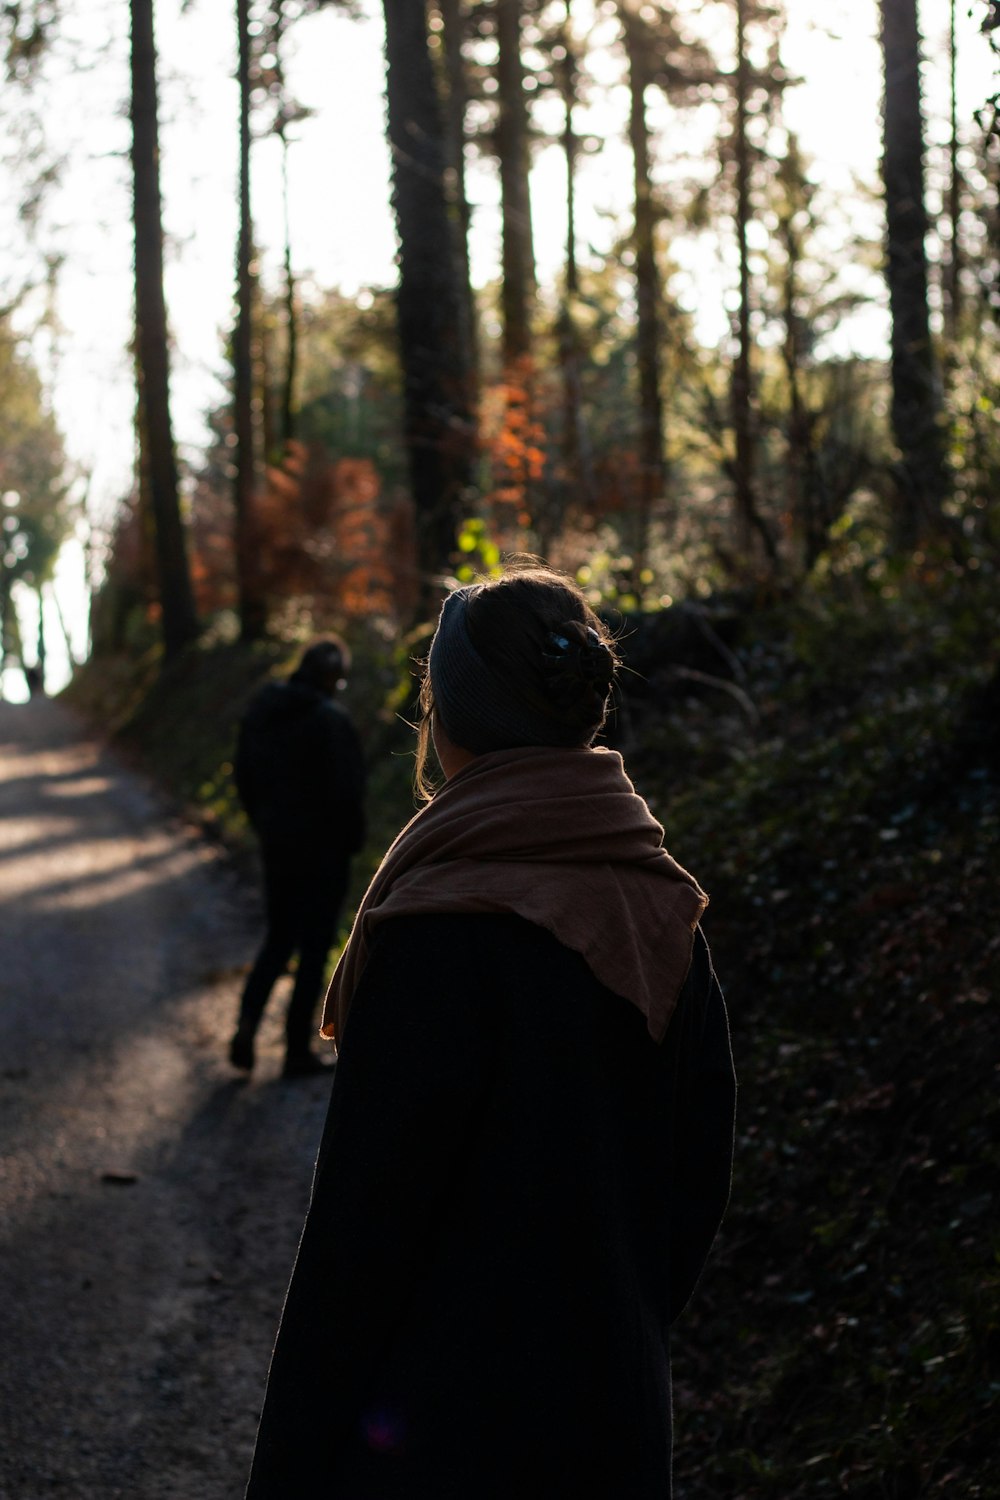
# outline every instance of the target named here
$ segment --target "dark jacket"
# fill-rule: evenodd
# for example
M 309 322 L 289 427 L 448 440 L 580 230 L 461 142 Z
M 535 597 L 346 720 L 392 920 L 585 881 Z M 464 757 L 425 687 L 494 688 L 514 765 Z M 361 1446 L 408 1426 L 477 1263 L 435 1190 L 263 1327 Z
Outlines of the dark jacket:
M 304 859 L 328 851 L 340 857 L 356 852 L 364 841 L 364 764 L 358 736 L 346 712 L 325 691 L 293 676 L 290 680 L 266 684 L 252 700 L 240 726 L 233 770 L 240 799 L 266 850 L 288 848 Z
M 671 1421 L 668 1329 L 691 1294 L 728 1200 L 735 1087 L 724 1004 L 699 930 L 692 967 L 663 1045 L 653 1043 L 639 1009 L 599 985 L 581 958 L 540 928 L 507 914 L 391 918 L 377 930 L 347 1025 L 315 1176 L 313 1196 L 277 1339 L 249 1487 L 248 1500 L 551 1500 L 555 1496 L 661 1500 L 670 1494 Z

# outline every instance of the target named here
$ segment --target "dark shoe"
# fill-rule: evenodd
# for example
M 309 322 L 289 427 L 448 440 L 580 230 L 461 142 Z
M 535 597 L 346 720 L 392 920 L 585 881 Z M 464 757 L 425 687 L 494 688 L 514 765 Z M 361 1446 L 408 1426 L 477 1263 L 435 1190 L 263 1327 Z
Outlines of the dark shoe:
M 286 1079 L 309 1077 L 326 1074 L 332 1075 L 335 1070 L 335 1063 L 326 1063 L 310 1051 L 303 1054 L 289 1054 L 286 1058 L 281 1076 Z
M 247 1072 L 252 1071 L 255 1061 L 254 1039 L 252 1035 L 238 1029 L 231 1040 L 229 1052 L 229 1059 L 233 1067 Z

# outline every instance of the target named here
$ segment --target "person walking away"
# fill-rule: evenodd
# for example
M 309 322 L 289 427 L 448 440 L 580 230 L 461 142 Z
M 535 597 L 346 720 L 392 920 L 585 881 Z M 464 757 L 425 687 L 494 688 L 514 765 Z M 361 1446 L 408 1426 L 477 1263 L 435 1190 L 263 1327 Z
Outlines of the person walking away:
M 348 883 L 350 860 L 364 841 L 364 765 L 359 737 L 346 711 L 334 701 L 351 663 L 345 642 L 332 636 L 308 645 L 290 679 L 267 683 L 252 700 L 239 728 L 234 768 L 237 791 L 259 840 L 263 869 L 267 927 L 265 938 L 248 976 L 241 998 L 237 1028 L 230 1044 L 230 1062 L 238 1069 L 251 1071 L 255 1062 L 255 1036 L 274 985 L 297 952 L 298 962 L 286 1018 L 284 1078 L 311 1076 L 328 1068 L 311 1049 L 316 1010 Z
M 670 1328 L 692 1294 L 728 1201 L 736 1091 L 725 1006 L 699 922 L 708 897 L 663 846 L 664 831 L 626 775 L 619 753 L 592 745 L 605 720 L 618 666 L 612 638 L 574 583 L 536 564 L 452 592 L 444 603 L 424 679 L 418 749 L 418 788 L 430 738 L 446 781 L 392 844 L 367 892 L 327 995 L 323 1029 L 338 1041 L 338 1062 L 308 1212 L 272 1358 L 246 1500 L 668 1500 L 671 1484 Z

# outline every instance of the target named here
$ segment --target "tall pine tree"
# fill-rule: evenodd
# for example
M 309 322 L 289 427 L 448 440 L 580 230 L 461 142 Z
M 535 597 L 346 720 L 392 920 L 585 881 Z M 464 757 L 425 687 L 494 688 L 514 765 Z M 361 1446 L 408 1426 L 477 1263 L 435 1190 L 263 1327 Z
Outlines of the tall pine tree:
M 421 608 L 431 608 L 441 575 L 447 570 L 456 546 L 457 531 L 467 507 L 472 484 L 475 435 L 470 399 L 470 355 L 466 338 L 459 269 L 444 180 L 449 153 L 428 43 L 425 0 L 383 0 L 387 73 L 387 121 L 392 164 L 393 200 L 399 246 L 398 327 L 404 382 L 405 432 L 413 499 L 417 515 Z
M 922 537 L 940 526 L 947 485 L 939 376 L 929 325 L 927 260 L 925 242 L 928 225 L 924 194 L 924 138 L 920 77 L 920 44 L 916 0 L 880 0 L 884 83 L 883 106 L 883 170 L 887 241 L 886 270 L 891 318 L 892 427 L 899 454 L 895 475 L 897 484 L 896 543 L 903 551 L 912 548 Z
M 152 512 L 164 655 L 171 657 L 197 636 L 198 630 L 178 495 L 178 478 L 169 400 L 169 357 L 163 279 L 163 242 L 159 169 L 158 117 L 153 0 L 131 0 L 131 103 L 134 235 L 136 358 L 139 399 L 139 438 L 141 465 L 147 477 Z

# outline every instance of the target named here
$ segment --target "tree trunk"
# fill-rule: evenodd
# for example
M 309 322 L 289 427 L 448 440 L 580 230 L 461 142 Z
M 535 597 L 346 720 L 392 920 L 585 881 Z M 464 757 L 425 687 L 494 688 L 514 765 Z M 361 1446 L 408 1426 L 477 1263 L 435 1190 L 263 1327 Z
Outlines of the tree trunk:
M 731 404 L 735 446 L 733 470 L 737 529 L 741 549 L 748 561 L 753 552 L 755 535 L 759 539 L 769 560 L 773 565 L 777 556 L 773 537 L 758 508 L 756 493 L 756 465 L 751 356 L 751 320 L 749 260 L 747 230 L 752 215 L 750 150 L 747 138 L 748 101 L 750 74 L 746 45 L 746 27 L 748 0 L 736 0 L 736 66 L 734 78 L 734 141 L 737 191 L 736 222 L 739 262 L 738 341 L 731 382 Z
M 532 349 L 532 313 L 535 291 L 535 276 L 529 180 L 528 114 L 525 96 L 520 45 L 521 0 L 495 0 L 498 48 L 497 75 L 499 112 L 496 135 L 500 171 L 502 214 L 502 283 L 503 351 L 505 366 L 510 370 L 530 356 Z
M 282 193 L 284 236 L 284 291 L 286 338 L 285 364 L 281 395 L 280 420 L 280 437 L 283 456 L 287 455 L 296 435 L 296 405 L 295 392 L 298 362 L 298 323 L 296 285 L 292 261 L 290 216 L 288 159 L 289 145 L 286 132 L 283 128 L 280 133 L 282 156 Z
M 285 354 L 278 396 L 278 436 L 265 432 L 264 451 L 268 462 L 280 462 L 287 454 L 296 434 L 296 393 L 298 354 L 298 321 L 297 290 L 293 267 L 291 236 L 289 158 L 290 154 L 289 125 L 297 116 L 296 108 L 288 96 L 283 57 L 283 45 L 288 23 L 285 11 L 285 0 L 274 0 L 267 26 L 266 48 L 273 56 L 272 68 L 277 94 L 277 113 L 273 130 L 280 141 L 284 280 L 282 293 L 285 327 Z M 270 373 L 265 371 L 262 389 L 265 429 L 270 415 Z
M 562 39 L 563 55 L 558 73 L 564 111 L 564 123 L 562 141 L 566 166 L 567 194 L 566 250 L 565 257 L 565 289 L 568 300 L 575 298 L 579 292 L 576 235 L 576 169 L 579 150 L 579 144 L 574 125 L 574 112 L 577 96 L 577 70 L 572 29 L 572 0 L 566 0 Z
M 421 610 L 433 608 L 440 580 L 454 554 L 458 527 L 467 509 L 472 480 L 475 433 L 471 416 L 469 352 L 463 341 L 462 301 L 444 182 L 447 154 L 441 115 L 428 43 L 424 0 L 384 0 L 388 131 L 392 159 L 393 201 L 399 245 L 398 325 L 404 381 L 405 434 L 417 523 Z
M 655 505 L 664 498 L 666 475 L 663 433 L 664 416 L 661 388 L 661 286 L 655 251 L 656 212 L 650 175 L 650 153 L 644 94 L 650 83 L 650 39 L 633 0 L 622 0 L 619 6 L 628 61 L 630 98 L 629 135 L 634 171 L 634 220 L 633 243 L 637 300 L 637 357 L 639 380 L 639 439 L 640 491 L 637 498 L 636 541 L 634 561 L 635 588 L 639 588 L 638 575 L 646 566 L 650 523 Z
M 469 400 L 474 410 L 478 403 L 479 363 L 478 321 L 472 288 L 469 254 L 469 236 L 471 225 L 471 209 L 467 194 L 465 167 L 465 124 L 468 105 L 468 92 L 463 46 L 466 28 L 466 18 L 462 0 L 437 0 L 443 26 L 443 41 L 447 86 L 445 118 L 449 165 L 454 175 L 454 189 L 451 197 L 454 236 L 456 240 L 460 285 L 465 325 L 463 335 L 468 352 L 470 372 Z
M 898 497 L 896 545 L 909 551 L 927 532 L 940 527 L 947 485 L 938 372 L 929 328 L 923 160 L 924 145 L 919 72 L 919 38 L 915 0 L 880 0 L 884 79 L 883 114 L 883 168 L 887 229 L 887 277 L 891 318 L 892 426 L 900 457 L 896 470 Z
M 41 584 L 36 591 L 38 614 L 36 642 L 36 672 L 37 692 L 44 694 L 45 688 L 47 665 L 47 642 L 44 623 L 44 602 Z
M 749 550 L 752 540 L 754 457 L 751 398 L 749 268 L 747 233 L 750 215 L 750 168 L 746 132 L 748 66 L 745 43 L 745 0 L 737 0 L 737 53 L 735 83 L 735 144 L 737 201 L 736 222 L 739 262 L 738 345 L 732 376 L 732 408 L 736 450 L 734 474 L 738 522 L 744 547 Z
M 2 552 L 0 552 L 0 701 L 4 700 L 4 682 L 10 653 L 9 618 L 11 611 L 10 588 L 10 576 L 4 562 Z
M 235 439 L 234 518 L 238 608 L 242 640 L 249 641 L 260 639 L 267 633 L 267 605 L 262 583 L 255 515 L 255 470 L 253 400 L 253 309 L 252 226 L 250 206 L 250 63 L 249 0 L 236 0 L 236 19 L 238 40 L 239 146 L 238 227 L 236 278 L 237 313 L 233 341 L 233 395 Z
M 946 337 L 951 350 L 955 351 L 960 332 L 961 320 L 961 272 L 962 268 L 960 234 L 961 196 L 961 177 L 959 163 L 960 142 L 958 129 L 956 12 L 957 0 L 950 0 L 949 39 L 949 74 L 950 96 L 949 123 L 949 179 L 947 204 L 950 229 L 949 253 L 943 287 Z
M 789 133 L 784 159 L 777 166 L 778 201 L 774 237 L 785 255 L 780 274 L 781 314 L 785 329 L 782 351 L 788 386 L 787 453 L 787 509 L 800 538 L 803 565 L 807 574 L 814 567 L 825 545 L 828 519 L 822 502 L 815 447 L 815 419 L 804 388 L 807 377 L 806 358 L 809 312 L 800 313 L 801 271 L 806 260 L 804 238 L 813 225 L 812 203 L 814 190 L 806 177 L 797 137 Z
M 280 380 L 274 373 L 277 362 L 276 348 L 278 335 L 275 319 L 265 313 L 258 319 L 254 334 L 252 360 L 255 393 L 253 403 L 257 457 L 263 459 L 264 468 L 281 465 L 283 454 L 280 426 L 281 395 L 275 400 L 275 392 Z M 255 275 L 252 280 L 252 308 L 259 308 L 261 304 L 259 280 Z
M 284 0 L 274 0 L 269 47 L 275 58 L 274 69 L 281 93 L 275 130 L 280 140 L 282 197 L 285 336 L 285 358 L 279 405 L 279 439 L 281 455 L 286 457 L 296 434 L 296 391 L 298 356 L 298 324 L 297 291 L 293 267 L 291 235 L 288 118 L 285 114 L 286 102 L 286 84 L 282 54 L 286 23 Z M 264 399 L 267 403 L 267 386 L 265 382 Z
M 147 466 L 155 534 L 156 563 L 164 654 L 169 658 L 197 637 L 198 630 L 178 494 L 178 478 L 169 404 L 169 356 L 163 282 L 163 244 L 160 191 L 155 41 L 153 26 L 153 0 L 131 0 L 131 95 L 136 343 L 139 405 L 143 416 L 138 425 L 140 448 Z
M 79 664 L 75 653 L 72 639 L 68 624 L 60 602 L 58 592 L 53 584 L 50 595 L 53 604 L 67 656 L 67 660 L 71 673 L 75 671 Z
M 802 392 L 803 365 L 800 334 L 801 322 L 797 308 L 798 281 L 796 276 L 802 259 L 791 211 L 786 222 L 779 223 L 779 233 L 785 245 L 787 258 L 783 275 L 782 296 L 785 333 L 782 349 L 789 390 L 788 437 L 788 457 L 789 513 L 796 518 L 802 537 L 803 563 L 807 574 L 815 565 L 826 542 L 825 518 L 821 511 L 813 435 L 814 421 Z
M 558 73 L 564 109 L 563 148 L 566 167 L 567 209 L 564 296 L 558 322 L 559 351 L 563 390 L 563 467 L 571 501 L 584 513 L 592 501 L 593 487 L 583 421 L 581 379 L 582 354 L 575 312 L 579 289 L 576 243 L 576 171 L 579 143 L 573 124 L 577 90 L 577 71 L 572 30 L 572 0 L 566 0 L 562 40 L 563 52 Z

